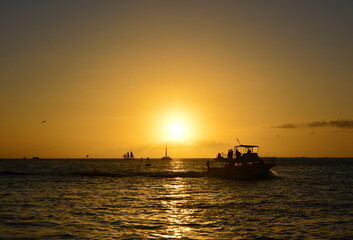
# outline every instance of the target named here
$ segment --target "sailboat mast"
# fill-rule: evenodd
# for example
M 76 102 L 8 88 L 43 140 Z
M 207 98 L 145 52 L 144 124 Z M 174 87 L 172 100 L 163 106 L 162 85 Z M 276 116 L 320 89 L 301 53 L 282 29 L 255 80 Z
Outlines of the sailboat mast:
M 165 156 L 169 156 L 167 154 L 167 141 L 166 143 Z

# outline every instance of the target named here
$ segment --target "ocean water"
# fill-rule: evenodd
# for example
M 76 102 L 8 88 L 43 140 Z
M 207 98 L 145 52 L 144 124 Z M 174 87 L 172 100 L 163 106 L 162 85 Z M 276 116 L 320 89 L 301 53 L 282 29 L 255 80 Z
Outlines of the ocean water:
M 0 239 L 353 239 L 353 159 L 331 159 L 292 158 L 294 159 L 278 159 L 274 168 L 278 176 L 272 179 L 257 181 L 241 181 L 205 177 L 202 173 L 205 169 L 205 159 L 175 159 L 170 161 L 150 160 L 150 166 L 146 166 L 147 160 L 97 159 L 48 159 L 28 160 L 0 159 Z

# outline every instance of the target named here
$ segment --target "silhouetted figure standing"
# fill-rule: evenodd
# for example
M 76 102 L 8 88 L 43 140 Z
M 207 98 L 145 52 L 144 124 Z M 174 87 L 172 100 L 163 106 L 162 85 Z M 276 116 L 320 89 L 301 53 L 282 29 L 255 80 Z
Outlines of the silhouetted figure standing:
M 236 157 L 238 160 L 241 156 L 241 154 L 238 149 L 236 149 L 236 154 L 235 152 L 236 155 Z
M 231 149 L 229 149 L 228 154 L 228 159 L 232 159 L 233 157 L 233 150 Z

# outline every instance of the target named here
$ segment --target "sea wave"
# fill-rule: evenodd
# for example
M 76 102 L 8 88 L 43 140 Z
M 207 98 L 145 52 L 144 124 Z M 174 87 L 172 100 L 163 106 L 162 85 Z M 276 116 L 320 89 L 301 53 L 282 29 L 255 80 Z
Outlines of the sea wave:
M 29 175 L 29 173 L 22 172 L 12 171 L 0 171 L 0 175 Z
M 282 177 L 276 180 L 256 181 L 237 181 L 204 177 L 204 160 L 163 161 L 157 160 L 149 167 L 139 161 L 78 161 L 58 160 L 14 161 L 0 161 L 0 239 L 169 239 L 330 239 L 350 239 L 353 234 L 353 191 L 351 190 L 353 169 L 352 165 L 317 165 L 313 164 L 297 165 L 293 162 L 275 167 L 275 171 Z
M 94 171 L 91 171 L 87 172 L 75 172 L 71 174 L 76 175 L 82 176 L 99 177 L 114 177 L 118 178 L 129 177 L 140 177 L 161 178 L 197 178 L 204 177 L 206 176 L 205 172 L 194 172 L 196 171 L 178 172 L 167 171 L 159 172 L 124 172 L 114 173 L 108 172 Z

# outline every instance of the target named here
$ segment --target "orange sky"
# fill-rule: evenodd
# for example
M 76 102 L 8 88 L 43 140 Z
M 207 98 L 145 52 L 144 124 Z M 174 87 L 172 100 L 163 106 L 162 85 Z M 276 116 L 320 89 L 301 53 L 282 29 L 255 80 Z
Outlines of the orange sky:
M 137 157 L 161 157 L 164 153 L 164 145 L 167 140 L 171 157 L 211 157 L 234 146 L 238 137 L 243 144 L 259 144 L 261 155 L 324 157 L 353 157 L 353 125 L 352 107 L 353 71 L 353 3 L 344 0 L 338 1 L 162 1 L 25 1 L 2 1 L 0 9 L 1 42 L 0 89 L 1 132 L 0 157 L 83 157 L 87 154 L 93 157 L 120 157 L 127 151 L 133 150 Z

